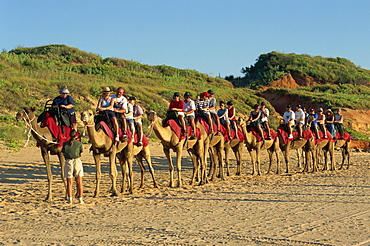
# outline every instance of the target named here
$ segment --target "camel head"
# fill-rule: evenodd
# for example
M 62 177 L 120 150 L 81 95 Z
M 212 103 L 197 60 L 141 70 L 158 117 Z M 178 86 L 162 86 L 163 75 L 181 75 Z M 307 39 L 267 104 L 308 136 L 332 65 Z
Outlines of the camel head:
M 236 122 L 237 122 L 237 125 L 241 127 L 246 127 L 244 126 L 248 125 L 246 120 L 242 117 L 239 117 Z
M 85 125 L 93 125 L 94 123 L 94 117 L 95 115 L 93 111 L 91 110 L 86 110 L 82 112 L 81 113 L 81 120 L 84 124 Z
M 27 120 L 29 121 L 35 117 L 34 112 L 37 109 L 34 107 L 25 107 L 21 109 L 16 115 L 16 120 L 19 121 L 23 120 Z
M 157 115 L 155 111 L 151 110 L 146 112 L 147 116 L 147 120 L 148 119 L 150 123 L 152 123 L 157 119 Z

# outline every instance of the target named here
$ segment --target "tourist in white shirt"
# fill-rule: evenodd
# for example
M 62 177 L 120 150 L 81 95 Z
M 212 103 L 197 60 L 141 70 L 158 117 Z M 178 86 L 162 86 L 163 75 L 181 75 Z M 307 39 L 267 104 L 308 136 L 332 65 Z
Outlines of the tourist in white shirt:
M 268 134 L 268 138 L 266 139 L 271 139 L 270 131 L 270 127 L 268 122 L 269 110 L 270 109 L 266 108 L 266 103 L 264 102 L 262 102 L 260 107 L 259 110 L 261 113 L 261 117 L 260 119 L 262 126 L 263 124 Z
M 195 109 L 196 111 L 195 103 L 191 98 L 191 94 L 188 92 L 187 91 L 184 95 L 185 100 L 184 101 L 184 111 L 185 117 L 189 119 L 190 124 L 192 128 L 192 134 L 191 138 L 193 139 L 196 138 L 196 134 L 195 119 Z
M 113 110 L 116 114 L 117 118 L 121 119 L 121 129 L 123 133 L 123 139 L 127 139 L 127 133 L 126 135 L 127 127 L 125 115 L 125 114 L 127 110 L 127 99 L 124 95 L 124 89 L 121 87 L 120 87 L 116 90 L 116 94 L 111 96 L 113 99 L 114 97 L 114 103 Z
M 305 114 L 303 110 L 301 105 L 297 105 L 296 107 L 295 116 L 295 123 L 296 123 L 299 136 L 299 138 L 302 138 L 303 125 L 305 124 Z
M 292 126 L 294 125 L 295 115 L 293 111 L 292 110 L 290 105 L 288 105 L 286 111 L 284 113 L 283 117 L 284 121 L 287 126 L 288 130 L 288 134 L 289 134 L 288 138 L 291 139 L 293 138 L 292 131 Z

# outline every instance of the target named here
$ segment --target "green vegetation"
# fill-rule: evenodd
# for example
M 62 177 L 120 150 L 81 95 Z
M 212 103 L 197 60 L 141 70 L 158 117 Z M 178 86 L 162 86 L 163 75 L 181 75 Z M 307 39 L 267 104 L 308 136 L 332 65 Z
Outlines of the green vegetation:
M 350 61 L 346 59 L 338 57 L 336 58 L 326 58 L 319 56 L 312 57 L 308 55 L 286 54 L 275 52 L 270 52 L 270 53 L 260 55 L 255 64 L 249 67 L 242 68 L 242 73 L 246 76 L 236 83 L 237 85 L 243 87 L 257 88 L 263 86 L 268 85 L 273 81 L 279 79 L 288 74 L 294 74 L 307 75 L 313 77 L 323 84 L 330 82 L 336 84 L 368 85 L 370 82 L 370 71 L 358 67 Z
M 128 95 L 135 95 L 138 99 L 138 103 L 146 110 L 156 110 L 160 117 L 164 117 L 166 110 L 174 92 L 178 91 L 183 94 L 188 90 L 195 99 L 198 94 L 212 88 L 216 93 L 218 101 L 224 101 L 233 100 L 238 112 L 243 113 L 249 112 L 254 103 L 258 103 L 262 100 L 254 95 L 254 91 L 244 88 L 236 88 L 229 82 L 220 78 L 211 77 L 193 70 L 185 70 L 163 65 L 151 66 L 117 58 L 103 58 L 97 55 L 63 45 L 49 45 L 33 48 L 19 48 L 0 54 L 0 88 L 3 92 L 0 96 L 0 125 L 8 125 L 10 120 L 14 123 L 15 114 L 21 107 L 34 105 L 37 109 L 36 114 L 41 113 L 47 100 L 52 99 L 58 95 L 60 86 L 67 85 L 76 103 L 75 107 L 77 111 L 93 108 L 101 94 L 101 87 L 108 86 L 114 89 L 122 86 Z M 4 131 L 0 133 L 0 137 L 8 138 Z

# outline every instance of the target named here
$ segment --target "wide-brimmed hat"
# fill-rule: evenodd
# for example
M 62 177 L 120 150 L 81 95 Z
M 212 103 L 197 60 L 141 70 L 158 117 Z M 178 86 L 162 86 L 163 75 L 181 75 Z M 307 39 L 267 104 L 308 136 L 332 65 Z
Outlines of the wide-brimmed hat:
M 103 87 L 102 90 L 104 92 L 111 92 L 111 91 L 110 87 Z
M 68 91 L 67 86 L 62 86 L 60 89 L 60 93 L 67 94 L 69 94 L 69 89 Z
M 206 92 L 209 94 L 215 94 L 215 92 L 211 89 L 210 89 Z
M 331 109 L 327 109 L 326 112 L 328 112 L 333 113 Z

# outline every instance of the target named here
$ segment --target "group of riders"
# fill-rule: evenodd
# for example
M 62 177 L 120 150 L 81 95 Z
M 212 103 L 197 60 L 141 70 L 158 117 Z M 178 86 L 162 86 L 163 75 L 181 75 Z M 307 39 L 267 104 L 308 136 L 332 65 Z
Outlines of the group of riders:
M 216 131 L 210 126 L 210 133 L 221 135 L 220 125 L 224 126 L 230 139 L 232 139 L 231 135 L 231 131 L 237 129 L 235 108 L 232 101 L 220 101 L 218 111 L 216 108 L 217 104 L 214 91 L 211 89 L 200 94 L 197 99 L 193 100 L 192 95 L 188 92 L 184 93 L 182 101 L 180 92 L 174 93 L 167 112 L 167 118 L 177 118 L 183 132 L 187 137 L 186 122 L 191 126 L 192 131 L 189 138 L 196 138 L 195 118 L 201 116 L 211 126 L 216 123 Z M 132 139 L 136 131 L 138 135 L 138 146 L 142 145 L 143 130 L 142 125 L 143 110 L 140 106 L 136 104 L 136 98 L 132 96 L 126 98 L 124 89 L 120 87 L 116 90 L 115 94 L 111 95 L 112 91 L 109 87 L 104 87 L 102 91 L 102 96 L 98 101 L 96 109 L 99 114 L 109 118 L 115 133 L 115 141 L 119 142 L 119 127 L 123 133 L 123 141 L 128 139 L 127 130 L 132 131 Z M 337 130 L 341 139 L 343 137 L 343 116 L 340 109 L 336 109 L 335 115 L 331 109 L 327 109 L 325 113 L 322 108 L 319 108 L 316 114 L 314 108 L 309 109 L 309 113 L 302 105 L 297 105 L 294 112 L 290 105 L 288 105 L 283 115 L 283 120 L 286 126 L 289 140 L 293 138 L 293 127 L 296 126 L 299 139 L 303 138 L 303 127 L 310 116 L 311 118 L 311 130 L 315 133 L 317 138 L 320 139 L 319 131 L 323 131 L 323 138 L 328 138 L 327 129 L 335 140 Z M 247 122 L 250 126 L 255 128 L 264 140 L 264 131 L 266 131 L 266 140 L 271 139 L 269 122 L 268 119 L 270 113 L 264 102 L 260 104 L 255 104 L 249 115 Z M 74 102 L 68 90 L 65 86 L 60 89 L 60 95 L 53 100 L 53 104 L 67 111 L 70 118 L 71 127 L 77 131 L 76 117 L 74 110 Z M 234 134 L 234 138 L 238 138 L 238 134 Z

